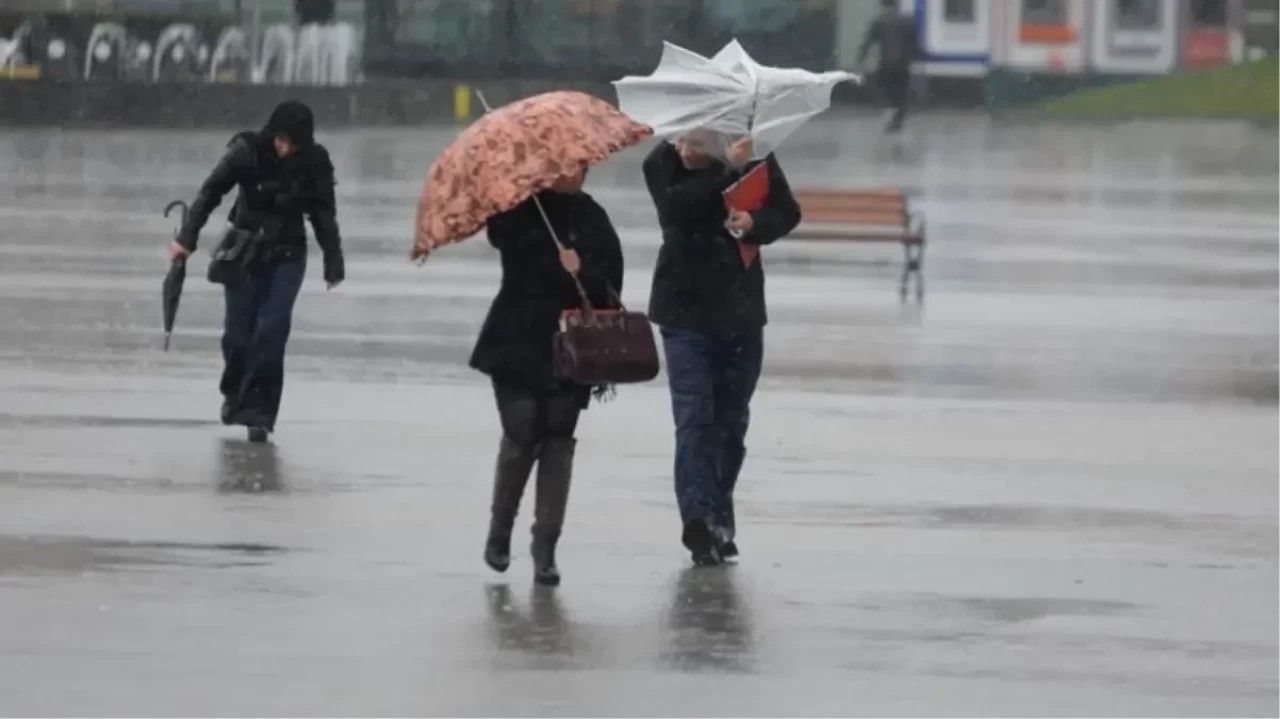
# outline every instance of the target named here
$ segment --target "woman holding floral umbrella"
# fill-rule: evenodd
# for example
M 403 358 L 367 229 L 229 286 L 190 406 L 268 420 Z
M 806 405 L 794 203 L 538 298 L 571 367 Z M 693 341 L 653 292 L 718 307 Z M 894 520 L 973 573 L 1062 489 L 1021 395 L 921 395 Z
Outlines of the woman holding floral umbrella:
M 581 189 L 589 166 L 651 135 L 650 128 L 634 122 L 603 101 L 581 93 L 557 92 L 528 98 L 487 114 L 461 134 L 432 166 L 420 200 L 413 256 L 421 259 L 438 246 L 463 239 L 487 226 L 488 239 L 501 255 L 503 277 L 470 359 L 471 366 L 490 377 L 502 429 L 494 476 L 489 528 L 484 547 L 484 560 L 494 571 L 505 572 L 510 564 L 511 533 L 526 484 L 537 465 L 531 551 L 535 583 L 555 586 L 561 581 L 555 555 L 564 522 L 576 445 L 575 432 L 581 410 L 587 406 L 593 388 L 560 377 L 555 370 L 552 343 L 564 312 L 579 309 L 584 298 L 595 308 L 618 308 L 623 276 L 622 246 L 605 210 Z

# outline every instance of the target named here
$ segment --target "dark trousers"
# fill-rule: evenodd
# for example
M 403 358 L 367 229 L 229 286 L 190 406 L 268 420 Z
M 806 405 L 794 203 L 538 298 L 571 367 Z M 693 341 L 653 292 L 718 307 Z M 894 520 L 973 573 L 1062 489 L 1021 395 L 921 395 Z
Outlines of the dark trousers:
M 683 523 L 703 520 L 732 534 L 736 526 L 733 502 L 733 494 L 745 456 L 745 439 L 750 419 L 749 406 L 761 372 L 764 340 L 760 331 L 724 338 L 688 331 L 663 329 L 662 334 L 676 430 L 675 472 L 675 491 Z
M 910 67 L 882 67 L 877 72 L 876 80 L 887 105 L 894 111 L 886 130 L 891 133 L 900 131 L 903 127 L 907 114 L 911 80 Z
M 225 288 L 225 317 L 222 344 L 224 367 L 220 388 L 228 407 L 230 423 L 274 429 L 281 399 L 284 380 L 284 359 L 294 305 L 306 272 L 306 257 L 283 257 L 270 262 L 253 275 L 251 281 L 243 285 Z
M 558 540 L 564 522 L 570 488 L 576 443 L 574 435 L 586 395 L 585 390 L 576 387 L 559 390 L 535 391 L 494 381 L 493 388 L 504 436 L 499 446 L 491 512 L 490 537 L 509 537 L 533 464 L 537 464 L 534 521 L 531 528 L 534 538 L 544 550 Z M 554 562 L 543 555 L 539 562 Z
M 552 438 L 573 438 L 582 407 L 582 395 L 578 389 L 533 391 L 494 380 L 493 388 L 501 423 L 505 436 L 521 447 L 532 448 L 544 440 Z

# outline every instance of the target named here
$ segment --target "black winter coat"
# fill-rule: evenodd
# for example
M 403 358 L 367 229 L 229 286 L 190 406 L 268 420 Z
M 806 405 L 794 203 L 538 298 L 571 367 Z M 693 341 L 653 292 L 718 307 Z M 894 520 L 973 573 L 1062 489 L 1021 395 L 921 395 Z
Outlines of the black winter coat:
M 226 194 L 238 186 L 239 193 L 227 220 L 234 226 L 249 230 L 265 229 L 275 253 L 287 255 L 306 254 L 306 236 L 304 217 L 309 219 L 324 256 L 324 275 L 327 282 L 341 281 L 345 274 L 340 232 L 336 219 L 334 168 L 326 149 L 320 144 L 308 144 L 287 158 L 279 159 L 272 146 L 272 136 L 265 132 L 241 132 L 232 138 L 224 155 L 200 188 L 177 241 L 192 252 L 196 249 L 200 231 Z
M 572 279 L 560 264 L 559 253 L 532 199 L 488 220 L 488 241 L 501 253 L 502 281 L 482 328 L 469 365 L 503 383 L 530 391 L 553 390 L 567 387 L 554 373 L 552 342 L 563 310 L 581 307 L 581 300 Z M 538 195 L 560 240 L 580 255 L 580 278 L 594 307 L 616 309 L 622 288 L 624 264 L 620 241 L 605 210 L 585 193 L 562 194 L 548 191 Z
M 648 156 L 643 164 L 645 180 L 657 211 L 663 239 L 653 277 L 649 311 L 652 321 L 664 328 L 696 331 L 720 337 L 758 331 L 768 322 L 764 289 L 763 257 L 757 257 L 748 268 L 743 266 L 737 240 L 724 228 L 728 213 L 721 193 L 757 163 L 751 163 L 740 172 L 718 163 L 704 169 L 690 170 L 684 166 L 674 145 L 662 141 Z M 800 209 L 775 156 L 766 157 L 770 184 L 769 203 L 752 214 L 753 230 L 742 239 L 745 244 L 768 245 L 787 235 L 800 223 Z

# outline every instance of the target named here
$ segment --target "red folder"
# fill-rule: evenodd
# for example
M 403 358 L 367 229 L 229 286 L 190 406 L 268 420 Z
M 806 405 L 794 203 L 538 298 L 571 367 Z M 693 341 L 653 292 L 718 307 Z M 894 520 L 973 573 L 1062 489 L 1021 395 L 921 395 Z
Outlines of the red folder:
M 764 207 L 768 200 L 770 189 L 767 162 L 760 162 L 736 182 L 723 192 L 726 208 L 731 212 L 736 211 L 753 212 Z M 759 246 L 746 243 L 738 239 L 739 252 L 745 267 L 749 267 L 759 255 Z

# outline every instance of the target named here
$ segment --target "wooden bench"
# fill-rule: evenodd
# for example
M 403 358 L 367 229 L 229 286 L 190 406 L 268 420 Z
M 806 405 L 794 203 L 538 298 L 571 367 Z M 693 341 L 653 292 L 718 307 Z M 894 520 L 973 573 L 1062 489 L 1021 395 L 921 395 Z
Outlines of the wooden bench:
M 904 254 L 904 264 L 900 281 L 900 300 L 907 301 L 911 279 L 915 278 L 915 297 L 918 303 L 924 299 L 924 284 L 922 276 L 923 256 L 926 240 L 926 223 L 922 214 L 911 210 L 905 193 L 897 190 L 797 190 L 793 191 L 802 211 L 802 223 L 790 236 L 795 239 L 828 240 L 901 244 Z

